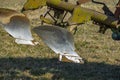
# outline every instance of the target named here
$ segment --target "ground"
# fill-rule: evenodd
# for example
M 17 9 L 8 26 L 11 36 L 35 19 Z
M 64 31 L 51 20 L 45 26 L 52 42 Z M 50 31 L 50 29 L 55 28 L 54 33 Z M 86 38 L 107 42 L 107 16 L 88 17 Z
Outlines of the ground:
M 111 31 L 109 30 L 104 34 L 102 34 L 98 33 L 99 26 L 95 25 L 90 22 L 87 23 L 80 26 L 79 27 L 77 32 L 74 36 L 75 45 L 77 53 L 84 58 L 85 62 L 85 64 L 64 63 L 58 61 L 58 55 L 55 54 L 51 49 L 47 47 L 37 35 L 33 32 L 32 33 L 35 40 L 40 42 L 39 45 L 33 46 L 23 45 L 19 45 L 15 43 L 13 38 L 6 33 L 2 27 L 0 29 L 0 80 L 120 80 L 120 41 L 116 41 L 112 40 L 111 35 Z M 23 5 L 26 1 L 27 0 L 0 0 L 0 7 L 5 8 L 13 9 L 19 11 L 20 11 Z M 24 13 L 29 17 L 31 24 L 31 28 L 41 25 L 40 24 L 39 14 L 43 14 L 46 9 L 45 6 L 44 8 L 35 10 L 33 11 L 28 11 Z M 83 5 L 81 6 L 89 8 L 102 12 L 101 5 L 97 5 L 90 2 Z M 114 12 L 115 8 L 115 4 L 117 3 L 117 0 L 100 0 L 104 2 L 105 2 L 112 12 Z

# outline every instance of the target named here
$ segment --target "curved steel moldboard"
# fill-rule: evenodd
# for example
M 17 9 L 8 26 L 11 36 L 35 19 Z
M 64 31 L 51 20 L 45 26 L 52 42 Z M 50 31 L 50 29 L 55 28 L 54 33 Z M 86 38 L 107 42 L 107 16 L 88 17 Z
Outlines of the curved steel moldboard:
M 54 51 L 57 53 L 66 53 L 68 50 L 68 52 L 72 50 L 73 52 L 75 48 L 74 46 L 74 42 L 72 34 L 65 29 L 57 26 L 52 26 L 42 25 L 44 26 L 40 26 L 33 29 L 34 32 L 38 34 L 39 37 L 40 35 L 40 37 L 45 43 L 46 44 Z
M 3 28 L 13 37 L 18 40 L 15 41 L 20 43 L 18 44 L 28 44 L 32 45 L 32 42 L 31 41 L 33 40 L 30 29 L 30 24 L 29 20 L 25 15 L 14 10 L 2 8 L 0 8 L 0 23 L 1 23 Z

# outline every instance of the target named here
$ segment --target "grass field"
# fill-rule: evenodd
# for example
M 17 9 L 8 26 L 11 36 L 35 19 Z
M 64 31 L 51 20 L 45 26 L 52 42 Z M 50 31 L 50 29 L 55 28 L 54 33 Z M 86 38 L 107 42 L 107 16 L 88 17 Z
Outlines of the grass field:
M 76 51 L 85 61 L 85 64 L 64 63 L 58 61 L 58 55 L 57 55 L 41 41 L 41 40 L 33 31 L 32 33 L 35 40 L 40 42 L 39 45 L 33 46 L 23 45 L 19 45 L 14 42 L 14 39 L 7 34 L 1 26 L 0 31 L 0 80 L 120 80 L 120 41 L 115 41 L 111 39 L 111 32 L 109 29 L 105 34 L 101 34 L 97 32 L 99 28 L 99 26 L 95 25 L 90 22 L 83 25 L 79 26 L 77 33 L 74 36 Z M 43 9 L 39 9 L 32 12 L 30 11 L 26 12 L 27 15 L 30 19 L 32 28 L 41 24 L 40 23 L 39 15 L 43 13 L 44 11 Z M 17 1 L 19 0 L 14 0 L 14 2 L 11 1 L 13 0 L 1 0 L 0 7 L 2 7 L 14 9 L 19 11 L 25 1 L 21 0 L 18 4 Z

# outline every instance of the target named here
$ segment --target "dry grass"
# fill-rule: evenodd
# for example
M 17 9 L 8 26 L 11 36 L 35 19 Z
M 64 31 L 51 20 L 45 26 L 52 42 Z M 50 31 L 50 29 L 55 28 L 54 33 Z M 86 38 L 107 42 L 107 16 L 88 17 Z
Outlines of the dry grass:
M 74 35 L 75 41 L 76 50 L 78 53 L 80 55 L 85 59 L 86 63 L 81 65 L 82 64 L 67 63 L 63 63 L 58 61 L 57 57 L 58 57 L 52 50 L 48 48 L 34 32 L 32 32 L 35 39 L 36 40 L 40 42 L 40 44 L 36 46 L 20 45 L 15 44 L 14 39 L 9 36 L 4 30 L 5 29 L 0 28 L 0 80 L 120 80 L 120 42 L 118 41 L 113 41 L 111 38 L 111 31 L 109 30 L 103 35 L 104 34 L 97 33 L 99 27 L 90 23 L 89 23 L 79 26 L 79 27 L 76 35 Z M 30 19 L 31 21 L 31 26 L 33 27 L 37 25 L 40 25 L 39 14 L 40 12 L 44 12 L 44 11 L 39 9 L 32 12 L 30 11 L 26 13 Z M 8 7 L 19 11 L 24 1 L 25 0 L 21 0 L 20 2 L 13 5 L 10 5 L 14 3 L 12 2 L 7 5 L 0 4 L 1 7 Z M 17 8 L 13 6 L 19 4 Z M 7 2 L 6 2 L 1 1 L 5 4 L 7 4 Z M 8 0 L 4 0 L 4 1 L 8 1 Z M 11 0 L 9 0 L 9 1 L 13 1 Z M 19 0 L 14 0 L 17 1 Z

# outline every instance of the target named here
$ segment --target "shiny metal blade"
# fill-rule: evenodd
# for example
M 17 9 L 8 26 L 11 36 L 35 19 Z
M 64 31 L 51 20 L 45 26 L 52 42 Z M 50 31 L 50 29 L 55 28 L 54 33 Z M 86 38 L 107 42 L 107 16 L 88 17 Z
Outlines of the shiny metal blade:
M 67 31 L 67 30 L 57 26 L 51 26 L 43 25 L 45 26 L 40 26 L 33 29 L 35 32 L 36 33 L 38 34 L 45 43 L 46 44 L 54 51 L 57 53 L 60 53 L 61 54 L 73 52 L 75 50 L 73 37 L 71 33 Z

